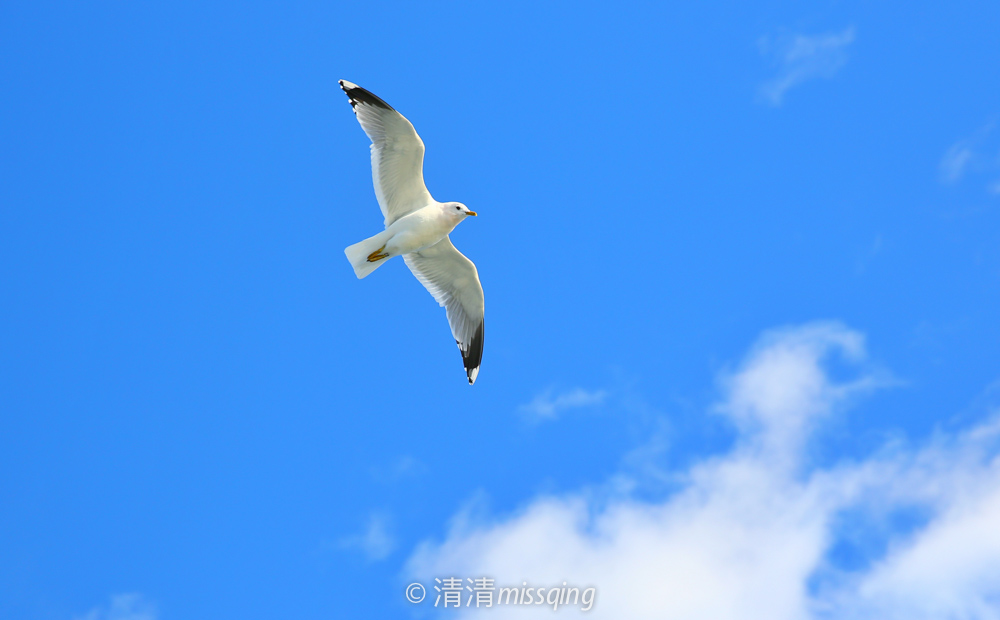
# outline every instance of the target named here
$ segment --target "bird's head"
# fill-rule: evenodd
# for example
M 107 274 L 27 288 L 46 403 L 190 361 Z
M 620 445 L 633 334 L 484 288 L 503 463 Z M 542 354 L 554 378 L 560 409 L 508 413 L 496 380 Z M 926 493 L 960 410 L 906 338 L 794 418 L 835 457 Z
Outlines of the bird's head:
M 456 202 L 443 203 L 444 211 L 455 219 L 461 221 L 470 216 L 477 216 L 477 213 L 468 209 L 464 204 Z

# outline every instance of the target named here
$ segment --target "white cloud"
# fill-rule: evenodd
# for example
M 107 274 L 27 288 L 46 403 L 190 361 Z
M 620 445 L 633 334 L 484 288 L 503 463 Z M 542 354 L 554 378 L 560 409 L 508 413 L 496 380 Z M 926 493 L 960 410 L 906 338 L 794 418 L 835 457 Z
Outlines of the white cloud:
M 773 37 L 763 37 L 758 41 L 761 53 L 772 58 L 778 68 L 777 75 L 760 86 L 758 94 L 760 100 L 774 106 L 781 105 L 788 90 L 804 81 L 815 78 L 831 78 L 847 61 L 846 49 L 855 39 L 854 26 L 846 28 L 843 32 L 811 36 L 801 35 Z
M 361 534 L 345 537 L 340 540 L 338 546 L 343 549 L 356 549 L 361 551 L 369 561 L 376 561 L 384 559 L 390 555 L 395 547 L 395 541 L 390 532 L 388 519 L 385 515 L 371 514 L 364 530 Z
M 536 420 L 556 419 L 560 413 L 572 409 L 598 405 L 602 404 L 607 396 L 607 392 L 601 390 L 590 391 L 579 388 L 574 389 L 554 395 L 554 390 L 550 389 L 536 396 L 531 402 L 520 407 L 519 411 Z
M 79 616 L 74 620 L 156 620 L 157 616 L 155 608 L 139 594 L 133 593 L 118 594 L 111 597 L 110 605 L 96 607 L 83 616 Z
M 939 165 L 940 180 L 947 184 L 956 184 L 967 176 L 975 176 L 982 180 L 986 179 L 986 191 L 992 194 L 1000 194 L 1000 179 L 997 178 L 1000 173 L 1000 145 L 994 132 L 997 123 L 991 121 L 980 128 L 970 136 L 955 143 L 947 150 Z
M 830 381 L 821 363 L 831 354 L 839 354 L 848 362 L 859 363 L 865 359 L 864 336 L 834 323 L 815 323 L 792 329 L 772 330 L 761 337 L 737 371 L 721 378 L 728 397 L 716 407 L 728 416 L 742 432 L 742 437 L 760 444 L 774 456 L 780 454 L 795 458 L 813 425 L 831 412 L 834 407 L 856 394 L 890 382 L 887 378 L 871 371 L 851 381 L 839 383 Z
M 371 472 L 374 479 L 382 483 L 392 483 L 406 479 L 420 477 L 427 473 L 428 469 L 424 463 L 410 455 L 404 454 L 389 463 L 372 468 Z
M 1000 526 L 1000 460 L 997 448 L 1000 431 L 1000 417 L 953 438 L 944 438 L 909 455 L 900 455 L 886 463 L 886 477 L 875 481 L 870 490 L 886 495 L 888 505 L 917 505 L 931 512 L 926 524 L 911 536 L 898 536 L 894 547 L 865 573 L 844 578 L 856 589 L 853 597 L 843 601 L 844 607 L 862 617 L 922 619 L 951 618 L 1000 619 Z
M 942 159 L 940 166 L 941 177 L 944 182 L 951 183 L 958 181 L 963 175 L 966 169 L 973 158 L 973 151 L 964 140 L 950 147 Z
M 742 362 L 721 379 L 722 397 L 713 410 L 731 419 L 739 432 L 732 448 L 675 473 L 682 482 L 677 491 L 662 501 L 643 501 L 626 492 L 597 499 L 590 491 L 536 498 L 517 513 L 492 520 L 466 512 L 456 516 L 443 542 L 424 542 L 409 559 L 406 578 L 431 583 L 435 577 L 494 577 L 498 587 L 525 582 L 536 585 L 567 584 L 597 587 L 597 601 L 588 618 L 670 619 L 944 618 L 1000 619 L 1000 479 L 1000 423 L 980 426 L 958 435 L 941 434 L 925 446 L 891 445 L 865 459 L 820 467 L 809 464 L 805 441 L 816 435 L 824 419 L 847 407 L 859 395 L 886 383 L 879 373 L 868 369 L 863 335 L 837 324 L 824 323 L 766 333 Z M 492 618 L 522 618 L 533 613 L 552 613 L 549 606 L 526 608 L 511 605 L 489 610 Z M 834 380 L 830 362 L 841 359 L 855 370 L 852 379 Z M 851 547 L 860 561 L 838 561 L 835 549 Z M 475 617 L 474 608 L 465 608 L 454 616 Z M 898 519 L 912 513 L 909 525 L 900 528 Z M 578 610 L 562 608 L 558 613 L 574 615 Z

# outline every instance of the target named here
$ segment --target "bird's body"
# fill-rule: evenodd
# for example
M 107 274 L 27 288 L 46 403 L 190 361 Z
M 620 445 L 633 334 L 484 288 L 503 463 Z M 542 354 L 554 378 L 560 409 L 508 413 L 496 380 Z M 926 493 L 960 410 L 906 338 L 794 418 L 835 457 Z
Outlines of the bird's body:
M 456 217 L 449 213 L 448 204 L 433 202 L 392 222 L 384 231 L 368 239 L 348 247 L 345 251 L 359 279 L 365 277 L 392 257 L 420 251 L 436 244 L 446 237 L 465 216 Z M 379 248 L 386 255 L 383 260 L 369 261 L 368 257 Z
M 444 205 L 436 203 L 427 206 L 399 219 L 387 228 L 385 232 L 392 232 L 393 236 L 387 241 L 386 250 L 390 256 L 400 255 L 419 251 L 437 243 L 452 231 L 461 220 L 453 217 L 446 213 Z
M 385 230 L 344 250 L 359 279 L 364 278 L 392 257 L 400 255 L 417 278 L 446 310 L 453 335 L 460 349 L 470 385 L 474 383 L 481 363 L 484 332 L 484 297 L 475 265 L 455 248 L 448 236 L 461 221 L 477 214 L 458 202 L 441 203 L 433 199 L 423 183 L 422 170 L 424 146 L 409 121 L 376 96 L 352 83 L 341 79 L 340 84 L 347 95 L 362 127 L 372 141 L 372 166 L 376 197 L 385 219 Z

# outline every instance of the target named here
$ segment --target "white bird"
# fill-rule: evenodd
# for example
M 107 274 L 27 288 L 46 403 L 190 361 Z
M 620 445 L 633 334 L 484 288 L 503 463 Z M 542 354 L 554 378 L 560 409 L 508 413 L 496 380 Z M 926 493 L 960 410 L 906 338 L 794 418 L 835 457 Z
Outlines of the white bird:
M 475 265 L 455 248 L 447 235 L 464 219 L 478 214 L 459 202 L 440 203 L 432 198 L 425 186 L 422 174 L 424 145 L 410 122 L 377 96 L 349 81 L 340 80 L 339 84 L 347 95 L 358 120 L 371 142 L 371 160 L 375 194 L 384 218 L 385 231 L 344 249 L 359 279 L 365 277 L 394 256 L 401 255 L 409 269 L 446 311 L 451 330 L 461 352 L 470 385 L 475 383 L 481 363 L 484 338 L 484 296 Z

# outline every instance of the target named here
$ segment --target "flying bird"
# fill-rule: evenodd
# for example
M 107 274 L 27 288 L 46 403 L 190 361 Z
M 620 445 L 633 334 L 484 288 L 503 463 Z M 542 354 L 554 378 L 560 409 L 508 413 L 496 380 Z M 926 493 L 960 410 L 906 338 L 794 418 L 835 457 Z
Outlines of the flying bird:
M 362 128 L 372 142 L 371 155 L 372 173 L 376 197 L 384 218 L 385 230 L 344 250 L 359 279 L 364 278 L 391 258 L 400 255 L 413 274 L 446 311 L 451 330 L 461 353 L 469 384 L 474 384 L 481 364 L 484 338 L 484 295 L 475 264 L 456 249 L 448 235 L 461 221 L 478 214 L 459 202 L 441 203 L 432 198 L 425 186 L 422 173 L 424 144 L 409 121 L 379 97 L 349 81 L 340 80 L 339 84 L 348 97 L 353 110 Z

